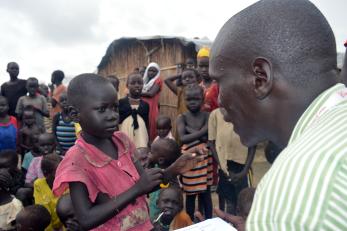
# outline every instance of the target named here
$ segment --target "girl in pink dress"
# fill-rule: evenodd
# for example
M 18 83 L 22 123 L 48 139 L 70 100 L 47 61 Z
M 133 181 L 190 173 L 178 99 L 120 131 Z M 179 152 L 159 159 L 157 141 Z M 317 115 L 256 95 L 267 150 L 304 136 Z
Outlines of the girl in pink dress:
M 149 137 L 151 142 L 154 140 L 157 135 L 156 122 L 156 120 L 159 114 L 159 101 L 160 93 L 162 86 L 162 81 L 160 77 L 160 68 L 158 64 L 153 62 L 149 64 L 145 71 L 143 79 L 144 79 L 144 86 L 142 92 L 142 99 L 149 104 L 150 109 L 149 114 Z
M 137 155 L 135 146 L 123 132 L 116 132 L 119 118 L 118 111 L 117 93 L 111 83 L 106 79 L 94 74 L 83 74 L 76 77 L 70 82 L 68 90 L 68 98 L 71 109 L 70 115 L 75 122 L 79 122 L 82 128 L 82 132 L 75 145 L 69 149 L 56 171 L 56 176 L 53 187 L 53 191 L 56 196 L 60 196 L 69 188 L 74 209 L 78 221 L 85 230 L 142 231 L 152 230 L 152 226 L 149 217 L 145 195 L 153 190 L 157 190 L 160 183 L 167 183 L 171 179 L 193 167 L 200 158 L 193 154 L 182 155 L 177 161 L 168 168 L 164 170 L 157 168 L 143 170 L 139 161 L 133 157 Z

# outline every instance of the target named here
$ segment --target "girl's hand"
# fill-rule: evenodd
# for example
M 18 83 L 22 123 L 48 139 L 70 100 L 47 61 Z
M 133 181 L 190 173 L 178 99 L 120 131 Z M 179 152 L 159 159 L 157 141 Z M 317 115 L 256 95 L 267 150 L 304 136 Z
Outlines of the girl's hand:
M 204 146 L 199 145 L 184 151 L 183 151 L 181 156 L 169 167 L 173 174 L 177 175 L 182 174 L 190 170 L 195 167 L 197 163 L 203 160 L 208 151 L 206 147 Z
M 157 186 L 161 183 L 163 174 L 163 170 L 159 168 L 152 168 L 148 169 L 145 169 L 139 180 L 136 184 L 138 190 L 140 195 L 142 195 L 151 192 L 153 188 Z

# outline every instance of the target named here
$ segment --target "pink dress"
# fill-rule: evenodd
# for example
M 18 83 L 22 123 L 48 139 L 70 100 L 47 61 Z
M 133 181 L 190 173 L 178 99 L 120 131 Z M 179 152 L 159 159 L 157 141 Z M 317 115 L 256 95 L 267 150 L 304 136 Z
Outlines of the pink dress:
M 135 150 L 135 146 L 125 134 L 121 132 L 115 132 L 112 139 L 118 149 L 118 160 L 114 160 L 92 145 L 84 141 L 81 136 L 76 143 L 67 153 L 57 169 L 56 176 L 53 187 L 53 191 L 56 196 L 62 195 L 67 188 L 69 182 L 81 182 L 86 185 L 89 195 L 89 199 L 94 203 L 99 192 L 108 194 L 109 196 L 116 197 L 133 186 L 138 181 L 140 177 L 132 160 L 132 156 Z M 145 196 L 141 196 L 136 199 L 135 203 L 131 203 L 112 218 L 105 223 L 92 230 L 100 230 L 105 231 L 109 230 L 116 231 L 130 231 L 151 230 L 152 226 L 150 221 L 148 208 Z
M 41 164 L 43 157 L 44 156 L 37 156 L 39 157 L 34 157 L 31 162 L 28 169 L 26 176 L 25 182 L 28 183 L 33 183 L 36 179 L 45 177 L 44 176 L 41 168 Z
M 149 137 L 151 142 L 156 138 L 157 134 L 156 124 L 156 120 L 159 114 L 159 101 L 160 93 L 162 86 L 162 81 L 160 77 L 153 83 L 160 86 L 160 90 L 156 95 L 151 98 L 149 97 L 142 97 L 142 101 L 143 100 L 149 104 L 149 109 L 150 107 L 149 114 Z

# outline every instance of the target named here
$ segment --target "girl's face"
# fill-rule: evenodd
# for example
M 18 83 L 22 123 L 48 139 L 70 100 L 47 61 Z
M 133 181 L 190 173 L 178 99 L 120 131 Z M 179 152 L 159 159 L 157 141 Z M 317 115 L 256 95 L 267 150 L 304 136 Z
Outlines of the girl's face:
M 138 74 L 134 74 L 136 75 L 130 75 L 127 83 L 127 87 L 129 91 L 130 96 L 133 98 L 139 98 L 141 95 L 142 90 L 143 86 L 143 81 L 142 77 Z
M 117 130 L 118 126 L 119 117 L 118 108 L 118 101 L 116 91 L 112 84 L 109 83 L 104 85 L 98 89 L 93 89 L 82 99 L 81 105 L 79 108 L 78 118 L 83 131 L 83 133 L 87 133 L 88 135 L 103 139 L 112 137 L 113 133 Z
M 183 86 L 186 86 L 193 83 L 197 83 L 197 77 L 194 71 L 190 70 L 189 70 L 182 72 L 182 82 Z
M 210 80 L 211 79 L 209 75 L 209 58 L 207 57 L 203 57 L 198 59 L 198 70 L 203 79 L 208 80 Z
M 148 76 L 150 79 L 153 78 L 157 75 L 158 71 L 155 67 L 150 67 L 148 70 Z

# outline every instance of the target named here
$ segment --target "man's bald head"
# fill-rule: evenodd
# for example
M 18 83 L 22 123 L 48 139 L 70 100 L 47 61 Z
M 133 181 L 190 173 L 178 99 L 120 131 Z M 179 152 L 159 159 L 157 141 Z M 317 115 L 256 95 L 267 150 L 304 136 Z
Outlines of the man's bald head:
M 218 70 L 227 70 L 229 62 L 243 67 L 245 72 L 251 71 L 252 64 L 257 57 L 262 57 L 267 59 L 272 65 L 275 72 L 280 72 L 282 77 L 285 74 L 284 78 L 296 86 L 308 86 L 310 82 L 318 80 L 319 74 L 331 71 L 337 69 L 336 62 L 336 48 L 335 39 L 332 30 L 325 18 L 321 13 L 312 3 L 307 0 L 262 0 L 250 6 L 237 14 L 227 21 L 219 33 L 211 49 L 211 61 L 212 69 L 217 66 Z

